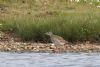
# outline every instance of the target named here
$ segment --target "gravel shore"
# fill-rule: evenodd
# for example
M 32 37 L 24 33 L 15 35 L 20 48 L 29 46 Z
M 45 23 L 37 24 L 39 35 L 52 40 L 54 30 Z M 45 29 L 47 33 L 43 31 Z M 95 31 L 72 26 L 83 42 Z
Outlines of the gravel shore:
M 15 37 L 10 36 L 11 34 L 8 35 L 8 33 L 1 36 L 3 37 L 0 37 L 0 51 L 4 51 L 15 52 L 46 52 L 55 53 L 70 52 L 100 52 L 100 43 L 92 43 L 88 42 L 82 43 L 71 44 L 59 45 L 53 45 L 50 43 L 42 43 L 28 42 L 23 42 L 19 40 L 18 42 L 18 38 L 13 38 Z
M 71 44 L 61 45 L 51 45 L 50 43 L 46 44 L 42 43 L 32 43 L 18 42 L 12 42 L 14 43 L 6 42 L 0 42 L 0 51 L 4 51 L 19 52 L 50 52 L 54 53 L 69 52 L 100 52 L 100 45 L 87 43 L 83 44 L 82 43 L 78 44 L 73 44 L 69 45 Z

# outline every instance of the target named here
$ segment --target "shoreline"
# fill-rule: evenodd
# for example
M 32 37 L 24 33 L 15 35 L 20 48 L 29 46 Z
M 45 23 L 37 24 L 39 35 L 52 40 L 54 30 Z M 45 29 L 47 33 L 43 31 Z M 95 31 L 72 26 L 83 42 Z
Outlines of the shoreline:
M 3 33 L 1 37 L 0 38 L 0 51 L 5 52 L 29 52 L 44 53 L 59 53 L 74 52 L 89 52 L 87 53 L 96 52 L 100 52 L 100 43 L 99 42 L 95 43 L 90 43 L 89 41 L 81 43 L 77 42 L 79 43 L 71 43 L 63 45 L 52 45 L 52 43 L 42 43 L 30 42 L 32 41 L 28 42 L 24 42 L 20 39 L 22 38 L 18 38 L 13 36 L 15 34 L 8 33 L 10 34 L 6 33 Z
M 28 52 L 43 53 L 59 53 L 74 52 L 87 52 L 85 53 L 89 52 L 87 53 L 96 52 L 100 52 L 100 45 L 95 43 L 91 44 L 93 43 L 85 43 L 83 44 L 84 43 L 74 44 L 69 45 L 71 44 L 61 45 L 51 45 L 51 43 L 43 44 L 45 43 L 32 43 L 26 42 L 28 43 L 22 42 L 12 42 L 14 43 L 6 42 L 0 42 L 0 51 L 3 52 Z

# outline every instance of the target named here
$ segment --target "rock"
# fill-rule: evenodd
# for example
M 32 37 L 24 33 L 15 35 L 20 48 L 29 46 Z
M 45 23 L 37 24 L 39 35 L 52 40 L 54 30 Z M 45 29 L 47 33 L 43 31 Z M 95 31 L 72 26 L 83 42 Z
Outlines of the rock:
M 11 51 L 11 48 L 7 48 L 7 51 Z
M 50 48 L 52 49 L 56 49 L 56 46 L 55 45 L 51 45 Z

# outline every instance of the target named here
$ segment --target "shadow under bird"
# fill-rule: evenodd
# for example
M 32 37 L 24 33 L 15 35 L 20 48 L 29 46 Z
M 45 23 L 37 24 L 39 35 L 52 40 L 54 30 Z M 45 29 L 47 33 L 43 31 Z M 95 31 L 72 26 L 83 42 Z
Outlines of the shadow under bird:
M 44 33 L 49 36 L 50 36 L 50 38 L 53 44 L 51 45 L 64 45 L 69 43 L 65 40 L 63 40 L 65 39 L 60 36 L 56 35 L 55 35 L 51 32 L 46 32 L 48 33 Z

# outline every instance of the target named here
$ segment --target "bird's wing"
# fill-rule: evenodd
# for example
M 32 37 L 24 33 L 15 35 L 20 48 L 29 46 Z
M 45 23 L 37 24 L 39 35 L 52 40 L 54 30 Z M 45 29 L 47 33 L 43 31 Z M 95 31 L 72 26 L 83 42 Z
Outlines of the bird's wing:
M 63 37 L 55 35 L 56 39 L 60 41 L 60 42 L 67 43 L 66 39 L 65 41 Z

